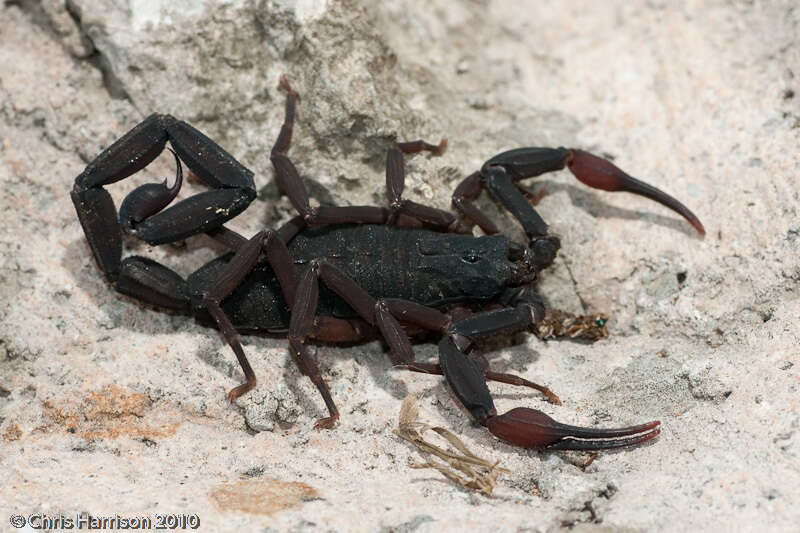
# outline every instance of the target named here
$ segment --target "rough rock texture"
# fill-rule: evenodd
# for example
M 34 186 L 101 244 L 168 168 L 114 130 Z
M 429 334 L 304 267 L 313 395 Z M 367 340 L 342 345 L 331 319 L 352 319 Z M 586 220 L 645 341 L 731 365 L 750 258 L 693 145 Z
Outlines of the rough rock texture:
M 793 2 L 589 2 L 398 1 L 390 3 L 312 0 L 198 2 L 97 0 L 22 0 L 0 4 L 0 208 L 5 214 L 0 234 L 0 495 L 4 515 L 197 513 L 205 530 L 336 530 L 437 531 L 469 527 L 513 529 L 744 530 L 792 530 L 800 519 L 800 302 L 800 215 L 798 211 L 800 116 L 800 14 Z M 255 172 L 260 197 L 230 226 L 248 235 L 288 219 L 293 211 L 276 186 L 267 154 L 281 124 L 283 96 L 275 86 L 285 72 L 302 96 L 291 154 L 317 203 L 384 203 L 383 168 L 386 148 L 393 139 L 451 140 L 443 157 L 416 156 L 408 162 L 407 197 L 445 208 L 456 182 L 503 149 L 532 145 L 581 147 L 612 158 L 620 167 L 684 200 L 705 222 L 709 235 L 701 241 L 679 217 L 644 199 L 589 190 L 562 172 L 529 182 L 548 191 L 538 210 L 564 241 L 559 260 L 540 286 L 551 307 L 609 313 L 612 338 L 590 345 L 522 337 L 493 354 L 493 365 L 550 385 L 565 402 L 557 408 L 529 391 L 492 385 L 500 411 L 523 404 L 543 409 L 565 423 L 613 426 L 660 418 L 665 431 L 655 444 L 617 453 L 603 453 L 584 471 L 578 455 L 525 451 L 500 443 L 461 412 L 440 378 L 392 371 L 379 343 L 351 348 L 319 347 L 315 352 L 343 416 L 333 432 L 311 429 L 325 409 L 313 386 L 297 372 L 280 338 L 244 337 L 244 345 L 260 381 L 258 388 L 230 406 L 224 393 L 243 379 L 233 356 L 219 335 L 190 318 L 159 312 L 113 293 L 94 264 L 68 196 L 74 178 L 98 152 L 152 111 L 173 113 L 207 133 Z M 402 398 L 419 393 L 425 420 L 460 433 L 473 449 L 510 469 L 490 498 L 456 487 L 433 471 L 410 470 L 418 453 L 392 434 Z M 129 239 L 125 247 L 168 263 L 185 276 L 221 250 L 199 236 L 181 246 L 149 247 Z M 109 188 L 117 202 L 137 185 L 173 174 L 168 154 L 134 177 Z M 513 236 L 520 232 L 489 200 L 482 202 Z M 419 358 L 436 357 L 433 346 L 419 346 Z M 202 189 L 189 182 L 182 195 Z

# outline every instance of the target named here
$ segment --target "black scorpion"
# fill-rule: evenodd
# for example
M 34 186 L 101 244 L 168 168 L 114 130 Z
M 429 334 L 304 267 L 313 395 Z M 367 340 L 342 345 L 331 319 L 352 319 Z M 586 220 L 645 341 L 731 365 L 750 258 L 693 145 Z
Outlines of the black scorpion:
M 287 94 L 284 123 L 270 154 L 277 182 L 299 214 L 277 230 L 261 231 L 248 240 L 222 225 L 239 214 L 257 197 L 252 172 L 195 128 L 168 115 L 152 114 L 104 151 L 76 179 L 71 196 L 91 250 L 106 279 L 117 291 L 149 304 L 196 315 L 218 326 L 242 366 L 246 381 L 229 392 L 231 402 L 257 385 L 256 378 L 239 341 L 238 332 L 286 333 L 290 351 L 301 372 L 312 380 L 325 402 L 330 415 L 317 421 L 316 428 L 331 428 L 340 415 L 306 343 L 312 340 L 337 343 L 365 341 L 379 333 L 388 344 L 391 363 L 414 371 L 444 375 L 455 395 L 476 421 L 500 438 L 520 446 L 567 450 L 593 450 L 628 446 L 651 440 L 660 433 L 659 421 L 617 429 L 596 429 L 562 425 L 538 410 L 520 407 L 498 416 L 486 382 L 491 380 L 537 388 L 558 404 L 558 398 L 546 388 L 516 376 L 493 371 L 473 344 L 481 338 L 530 328 L 543 319 L 546 309 L 533 287 L 538 272 L 552 263 L 561 245 L 519 189 L 517 181 L 567 167 L 587 186 L 609 191 L 625 191 L 651 198 L 681 214 L 703 235 L 703 225 L 684 205 L 659 190 L 629 176 L 608 161 L 578 149 L 522 148 L 498 154 L 457 186 L 451 203 L 466 219 L 478 225 L 486 235 L 474 238 L 471 227 L 451 213 L 403 199 L 405 155 L 423 151 L 440 154 L 447 143 L 399 142 L 389 148 L 386 167 L 387 206 L 311 207 L 305 186 L 287 153 L 291 141 L 297 95 L 283 76 L 279 86 Z M 205 232 L 233 251 L 206 264 L 186 279 L 151 259 L 138 256 L 122 257 L 123 230 L 153 245 L 175 242 Z M 138 172 L 161 153 L 169 139 L 177 165 L 175 185 L 148 183 L 130 192 L 117 211 L 105 186 Z M 509 241 L 473 202 L 484 188 L 519 221 L 528 239 L 524 245 Z M 416 362 L 409 336 L 428 331 L 439 335 L 439 363 Z M 181 160 L 211 189 L 167 207 L 176 197 L 182 182 Z

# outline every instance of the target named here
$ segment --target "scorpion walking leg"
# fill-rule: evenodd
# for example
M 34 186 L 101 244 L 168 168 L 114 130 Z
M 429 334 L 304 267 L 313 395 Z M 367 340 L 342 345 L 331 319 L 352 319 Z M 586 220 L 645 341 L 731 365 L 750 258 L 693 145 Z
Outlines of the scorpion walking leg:
M 235 290 L 258 263 L 260 255 L 264 252 L 269 263 L 278 278 L 286 301 L 289 302 L 294 300 L 297 287 L 297 274 L 285 245 L 275 233 L 262 231 L 241 245 L 208 292 L 204 293 L 203 299 L 206 307 L 217 323 L 220 330 L 234 352 L 246 377 L 246 382 L 232 389 L 228 395 L 229 400 L 233 401 L 256 386 L 256 377 L 240 343 L 238 333 L 220 305 L 223 300 Z
M 413 361 L 413 352 L 407 336 L 397 320 L 389 310 L 386 300 L 376 300 L 360 287 L 342 271 L 327 262 L 315 260 L 311 262 L 307 272 L 314 279 L 318 279 L 350 305 L 361 318 L 370 325 L 378 327 L 390 347 L 390 356 L 395 365 Z
M 319 429 L 330 429 L 339 418 L 339 414 L 328 387 L 321 375 L 319 368 L 309 352 L 305 343 L 312 329 L 317 306 L 319 289 L 318 284 L 319 266 L 317 262 L 312 262 L 305 272 L 300 281 L 292 309 L 288 338 L 290 350 L 301 372 L 310 378 L 320 393 L 329 411 L 329 417 L 323 418 L 316 422 L 315 427 Z
M 374 206 L 322 206 L 314 208 L 310 206 L 308 193 L 296 167 L 287 155 L 291 142 L 293 130 L 296 106 L 299 96 L 290 85 L 285 76 L 281 76 L 279 87 L 287 93 L 284 122 L 277 140 L 271 151 L 271 160 L 275 169 L 278 184 L 302 218 L 308 225 L 358 223 L 373 224 L 384 224 L 388 222 L 396 222 L 401 216 L 404 223 L 419 221 L 460 233 L 471 233 L 470 228 L 466 227 L 453 215 L 445 211 L 413 202 L 401 199 L 405 176 L 403 154 L 429 151 L 438 155 L 446 148 L 446 139 L 442 140 L 439 145 L 433 145 L 420 140 L 395 144 L 389 149 L 386 173 L 389 208 Z
M 389 216 L 389 210 L 385 208 L 372 206 L 322 206 L 314 208 L 310 206 L 308 193 L 302 180 L 295 166 L 287 155 L 291 142 L 294 122 L 296 103 L 299 98 L 298 94 L 293 90 L 285 76 L 281 76 L 279 85 L 287 94 L 284 122 L 278 137 L 271 151 L 271 161 L 275 170 L 276 180 L 280 188 L 287 196 L 306 224 L 332 224 L 355 223 L 382 224 L 386 222 Z
M 516 386 L 523 386 L 537 390 L 547 397 L 550 402 L 557 405 L 562 405 L 560 399 L 548 387 L 535 383 L 513 374 L 495 372 L 490 370 L 486 359 L 484 355 L 477 353 L 474 349 L 467 355 L 475 361 L 479 368 L 483 371 L 483 375 L 486 380 L 500 382 Z M 444 375 L 441 365 L 438 363 L 420 362 L 407 363 L 401 366 L 410 371 L 436 375 Z
M 453 318 L 433 308 L 414 302 L 398 299 L 383 299 L 385 306 L 389 313 L 402 322 L 412 324 L 431 331 L 438 331 L 445 334 Z M 474 350 L 468 355 L 478 363 L 486 379 L 535 389 L 544 394 L 552 403 L 561 404 L 560 399 L 548 388 L 515 375 L 495 372 L 490 369 L 489 364 L 483 355 Z M 410 371 L 438 375 L 444 375 L 440 363 L 416 362 L 412 357 L 410 361 L 402 363 L 400 367 Z
M 472 221 L 480 227 L 485 234 L 494 234 L 499 233 L 499 229 L 473 202 L 480 194 L 483 188 L 480 172 L 474 172 L 462 181 L 456 188 L 452 196 L 452 203 L 453 207 L 468 219 Z
M 387 154 L 386 177 L 386 185 L 389 208 L 391 210 L 390 223 L 396 223 L 401 214 L 450 232 L 466 234 L 471 234 L 471 229 L 460 222 L 456 216 L 446 211 L 407 200 L 401 199 L 405 182 L 405 169 L 404 154 L 410 154 L 427 151 L 439 156 L 447 146 L 447 140 L 443 138 L 437 146 L 421 140 L 397 143 L 390 147 Z
M 316 428 L 331 428 L 339 415 L 331 394 L 305 344 L 313 330 L 318 299 L 318 285 L 320 281 L 347 302 L 365 322 L 372 326 L 377 326 L 390 347 L 390 358 L 396 364 L 403 364 L 413 362 L 413 352 L 410 341 L 397 320 L 389 310 L 386 301 L 374 299 L 345 274 L 335 267 L 323 261 L 315 260 L 310 262 L 299 283 L 293 307 L 288 337 L 291 351 L 301 371 L 310 378 L 321 394 L 331 415 L 317 422 Z

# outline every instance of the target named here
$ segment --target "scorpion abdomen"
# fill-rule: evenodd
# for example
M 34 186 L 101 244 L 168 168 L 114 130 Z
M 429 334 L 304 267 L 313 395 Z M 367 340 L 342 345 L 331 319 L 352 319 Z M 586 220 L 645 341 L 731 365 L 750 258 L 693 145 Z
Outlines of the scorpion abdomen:
M 502 235 L 478 237 L 383 225 L 339 225 L 305 229 L 288 243 L 290 255 L 301 272 L 311 260 L 323 260 L 339 268 L 373 297 L 405 299 L 433 307 L 469 302 L 491 301 L 501 295 L 511 274 L 511 264 L 508 259 L 508 240 Z M 289 314 L 277 278 L 269 265 L 264 263 L 257 266 L 221 305 L 238 330 L 281 332 L 288 328 Z M 190 276 L 187 281 L 198 309 L 202 308 L 200 289 L 216 278 L 230 259 L 230 253 L 212 261 Z M 356 318 L 356 314 L 351 307 L 323 285 L 320 289 L 318 314 L 341 318 Z

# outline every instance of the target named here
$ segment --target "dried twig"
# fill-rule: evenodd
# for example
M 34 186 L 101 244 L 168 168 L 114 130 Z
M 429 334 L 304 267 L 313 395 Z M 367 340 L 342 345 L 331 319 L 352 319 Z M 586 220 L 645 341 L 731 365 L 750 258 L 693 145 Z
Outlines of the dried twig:
M 445 463 L 432 460 L 421 463 L 411 463 L 410 468 L 432 468 L 437 470 L 449 479 L 465 487 L 478 490 L 490 496 L 495 486 L 497 479 L 501 473 L 510 473 L 509 470 L 498 466 L 499 461 L 492 463 L 473 454 L 457 436 L 445 428 L 433 427 L 417 421 L 419 408 L 416 398 L 410 394 L 404 401 L 401 408 L 398 427 L 394 432 L 400 437 L 411 443 L 424 452 L 440 459 Z M 428 430 L 432 430 L 449 443 L 455 450 L 445 449 L 425 440 L 421 435 Z

